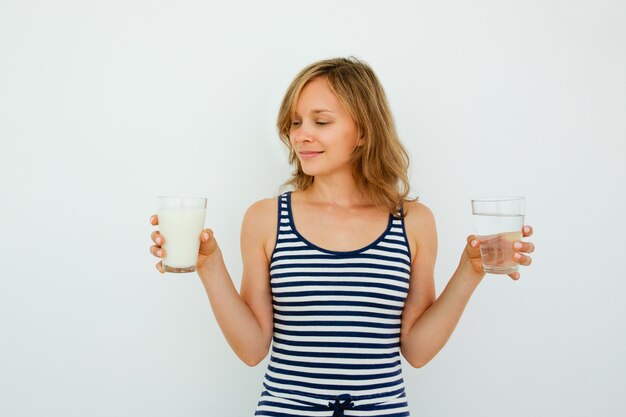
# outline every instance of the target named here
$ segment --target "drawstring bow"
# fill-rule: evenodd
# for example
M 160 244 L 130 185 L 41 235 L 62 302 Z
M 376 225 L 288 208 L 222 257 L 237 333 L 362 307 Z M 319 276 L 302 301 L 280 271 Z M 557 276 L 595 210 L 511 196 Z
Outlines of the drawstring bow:
M 335 402 L 329 402 L 329 409 L 334 411 L 332 417 L 345 417 L 344 411 L 353 408 L 354 404 L 350 395 L 348 394 L 343 394 L 336 397 Z

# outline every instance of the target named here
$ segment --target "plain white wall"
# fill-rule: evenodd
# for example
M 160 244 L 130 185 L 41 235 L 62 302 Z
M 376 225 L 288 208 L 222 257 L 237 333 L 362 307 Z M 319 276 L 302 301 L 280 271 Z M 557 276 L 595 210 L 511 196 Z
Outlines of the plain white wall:
M 245 209 L 259 199 L 274 196 L 291 171 L 274 129 L 279 102 L 289 82 L 302 67 L 321 58 L 355 55 L 371 64 L 386 89 L 401 137 L 412 157 L 411 176 L 415 194 L 435 213 L 439 234 L 439 255 L 436 267 L 437 292 L 441 292 L 457 265 L 468 234 L 473 233 L 469 199 L 475 194 L 519 194 L 527 197 L 527 223 L 536 227 L 534 264 L 522 270 L 520 282 L 489 274 L 481 283 L 451 339 L 435 359 L 422 369 L 404 368 L 413 416 L 617 416 L 626 414 L 626 316 L 624 268 L 626 149 L 626 5 L 622 0 L 377 2 L 371 1 L 264 2 L 0 0 L 0 338 L 0 416 L 252 416 L 267 362 L 250 369 L 236 358 L 221 335 L 197 275 L 157 274 L 149 249 L 156 195 L 176 193 L 208 196 L 207 226 L 214 229 L 237 287 L 242 273 L 238 234 Z

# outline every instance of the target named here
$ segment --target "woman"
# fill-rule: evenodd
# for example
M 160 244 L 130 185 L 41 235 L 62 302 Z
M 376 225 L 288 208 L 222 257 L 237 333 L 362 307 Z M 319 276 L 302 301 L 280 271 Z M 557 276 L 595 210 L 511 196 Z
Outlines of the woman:
M 272 350 L 256 415 L 277 416 L 409 416 L 399 354 L 416 368 L 428 363 L 447 342 L 475 288 L 484 277 L 478 237 L 470 234 L 457 268 L 442 294 L 436 298 L 433 274 L 437 250 L 437 236 L 434 216 L 426 205 L 408 197 L 408 156 L 399 140 L 382 86 L 369 66 L 356 58 L 319 61 L 302 70 L 287 89 L 278 117 L 279 135 L 290 151 L 290 163 L 296 167 L 288 184 L 294 190 L 253 204 L 244 216 L 241 234 L 243 276 L 239 293 L 232 283 L 217 242 L 210 228 L 202 232 L 197 269 L 222 332 L 235 353 L 249 366 L 257 365 Z M 520 241 L 515 247 L 519 265 L 530 265 L 534 244 Z M 163 258 L 163 237 L 155 230 L 151 253 Z M 532 228 L 525 225 L 522 236 L 531 236 Z M 158 225 L 157 216 L 151 217 L 151 224 Z M 520 278 L 517 272 L 509 275 L 513 279 Z M 164 272 L 160 261 L 156 269 Z

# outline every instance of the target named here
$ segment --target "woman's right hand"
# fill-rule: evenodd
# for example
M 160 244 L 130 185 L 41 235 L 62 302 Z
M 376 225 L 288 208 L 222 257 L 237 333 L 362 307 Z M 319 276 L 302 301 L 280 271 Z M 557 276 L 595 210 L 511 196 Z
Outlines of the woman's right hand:
M 211 229 L 204 229 L 201 234 L 200 239 L 200 244 L 196 269 L 199 271 L 213 258 L 220 252 L 219 247 Z M 162 259 L 165 255 L 165 249 L 162 247 L 164 243 L 164 238 L 158 230 L 151 233 L 151 239 L 155 244 L 150 247 L 150 252 L 156 257 Z M 154 226 L 158 226 L 158 215 L 155 214 L 150 217 L 150 223 Z M 161 273 L 165 273 L 161 259 L 156 265 L 156 269 Z

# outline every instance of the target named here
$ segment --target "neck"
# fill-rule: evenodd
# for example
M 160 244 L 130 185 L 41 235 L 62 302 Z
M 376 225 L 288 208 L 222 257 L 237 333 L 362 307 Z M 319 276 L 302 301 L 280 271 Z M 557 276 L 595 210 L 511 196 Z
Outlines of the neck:
M 371 205 L 368 199 L 362 191 L 358 189 L 354 181 L 333 182 L 326 179 L 321 179 L 316 177 L 315 181 L 305 192 L 309 201 L 314 203 L 325 204 L 338 208 L 347 209 L 362 207 Z

